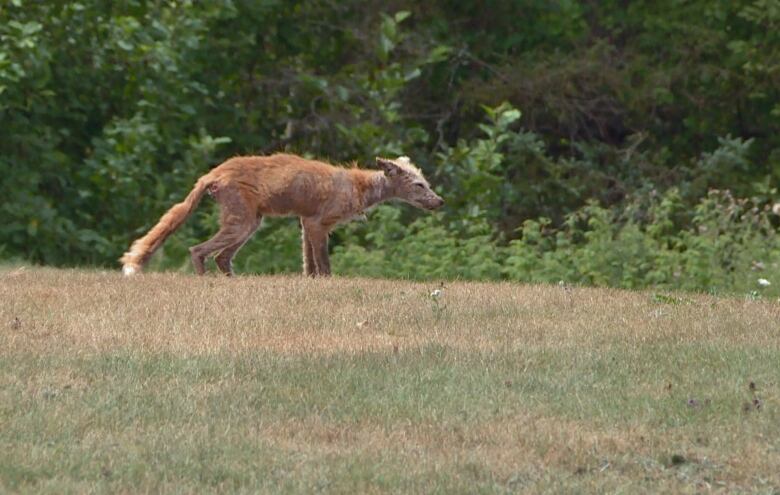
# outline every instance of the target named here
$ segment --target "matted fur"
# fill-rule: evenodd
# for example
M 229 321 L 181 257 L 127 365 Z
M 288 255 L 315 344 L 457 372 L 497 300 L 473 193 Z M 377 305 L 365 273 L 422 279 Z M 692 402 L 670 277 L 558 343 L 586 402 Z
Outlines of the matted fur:
M 221 206 L 220 229 L 212 239 L 190 248 L 193 264 L 198 275 L 205 273 L 205 258 L 214 255 L 219 270 L 228 275 L 232 274 L 232 259 L 258 227 L 263 216 L 299 216 L 302 228 L 302 246 L 305 274 L 312 276 L 331 274 L 327 247 L 328 235 L 335 225 L 360 216 L 371 206 L 387 200 L 398 199 L 424 209 L 436 209 L 444 203 L 434 192 L 418 168 L 413 165 L 408 157 L 392 159 L 376 158 L 381 171 L 337 167 L 321 161 L 307 159 L 291 154 L 276 154 L 269 156 L 251 156 L 231 158 L 200 178 L 186 198 L 167 211 L 156 225 L 144 236 L 136 240 L 120 260 L 125 275 L 132 275 L 141 270 L 154 252 L 186 219 L 194 210 L 202 196 L 208 192 Z

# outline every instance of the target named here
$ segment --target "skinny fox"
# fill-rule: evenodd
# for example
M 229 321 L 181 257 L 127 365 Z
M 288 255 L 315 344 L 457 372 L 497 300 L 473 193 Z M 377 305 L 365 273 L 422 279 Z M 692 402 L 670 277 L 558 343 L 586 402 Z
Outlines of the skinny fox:
M 362 215 L 365 210 L 378 203 L 393 199 L 399 199 L 419 208 L 433 210 L 443 205 L 443 199 L 434 192 L 420 171 L 405 156 L 394 159 L 376 158 L 380 171 L 340 167 L 290 154 L 276 154 L 269 156 L 232 157 L 198 179 L 194 187 L 184 200 L 170 208 L 146 235 L 136 240 L 120 260 L 125 275 L 131 275 L 141 270 L 152 255 L 194 210 L 203 195 L 208 192 L 219 204 L 221 209 L 219 232 L 210 239 L 189 249 L 196 274 L 205 274 L 205 258 L 214 255 L 217 268 L 226 275 L 233 275 L 232 259 L 259 226 L 263 216 L 299 216 L 302 228 L 303 271 L 307 276 L 329 276 L 331 271 L 328 253 L 328 235 L 336 225 Z

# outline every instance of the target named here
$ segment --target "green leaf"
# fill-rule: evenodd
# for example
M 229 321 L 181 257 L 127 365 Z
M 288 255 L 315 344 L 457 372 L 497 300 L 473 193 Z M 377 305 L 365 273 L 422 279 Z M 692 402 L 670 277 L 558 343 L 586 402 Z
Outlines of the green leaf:
M 429 53 L 426 62 L 431 64 L 440 62 L 448 59 L 451 54 L 453 50 L 450 46 L 442 45 L 438 45 Z
M 418 68 L 414 68 L 414 69 L 406 73 L 404 77 L 404 81 L 410 81 L 414 79 L 415 79 L 421 75 L 421 70 Z
M 411 16 L 411 12 L 407 11 L 400 11 L 395 14 L 394 19 L 396 23 L 400 23 L 404 21 L 406 19 Z
M 506 111 L 501 114 L 498 120 L 498 125 L 501 127 L 505 127 L 519 119 L 521 116 L 521 112 L 516 109 L 512 109 Z
M 380 54 L 383 60 L 386 60 L 389 54 L 391 53 L 395 46 L 394 44 L 387 36 L 381 35 L 380 38 L 379 49 L 380 47 Z

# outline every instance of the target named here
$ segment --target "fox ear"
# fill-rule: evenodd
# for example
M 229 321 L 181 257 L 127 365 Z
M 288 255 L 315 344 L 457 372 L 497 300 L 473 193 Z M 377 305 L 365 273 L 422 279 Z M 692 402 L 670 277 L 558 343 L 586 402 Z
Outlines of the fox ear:
M 394 177 L 400 174 L 401 170 L 396 164 L 389 160 L 380 157 L 376 157 L 376 162 L 380 169 L 382 169 L 385 175 L 389 177 Z

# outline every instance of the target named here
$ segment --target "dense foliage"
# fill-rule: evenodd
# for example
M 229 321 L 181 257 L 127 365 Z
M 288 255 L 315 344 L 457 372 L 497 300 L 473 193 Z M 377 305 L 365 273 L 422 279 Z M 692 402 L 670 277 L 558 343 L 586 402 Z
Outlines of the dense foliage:
M 758 290 L 757 278 L 780 281 L 780 250 L 773 207 L 780 170 L 780 0 L 603 1 L 479 0 L 393 1 L 255 0 L 64 2 L 13 0 L 0 3 L 0 257 L 48 264 L 108 266 L 208 169 L 231 155 L 286 150 L 339 162 L 371 163 L 376 155 L 409 154 L 448 200 L 445 211 L 428 216 L 397 205 L 376 208 L 367 224 L 351 224 L 334 233 L 334 267 L 337 273 L 396 277 L 502 279 L 709 290 Z M 267 222 L 237 259 L 237 268 L 244 272 L 299 271 L 298 224 L 287 218 Z M 153 260 L 153 267 L 187 269 L 186 247 L 213 234 L 217 213 L 206 204 Z

